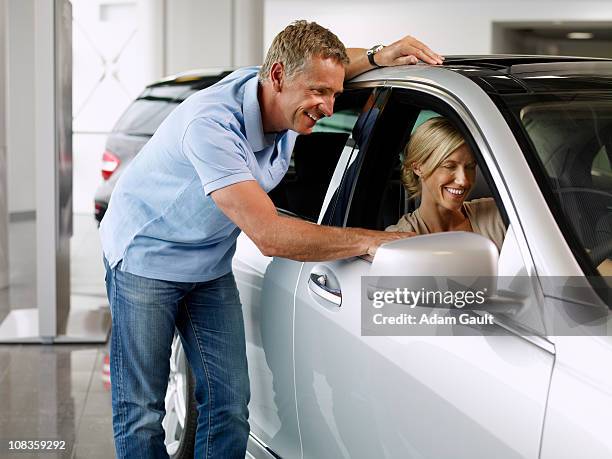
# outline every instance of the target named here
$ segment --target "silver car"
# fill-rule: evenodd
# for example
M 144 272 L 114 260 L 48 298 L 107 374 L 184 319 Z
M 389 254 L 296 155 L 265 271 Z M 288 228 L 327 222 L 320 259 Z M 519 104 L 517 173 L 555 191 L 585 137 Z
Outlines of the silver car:
M 298 137 L 289 173 L 270 195 L 282 214 L 325 225 L 385 229 L 419 204 L 406 195 L 399 176 L 400 154 L 414 127 L 433 115 L 449 117 L 459 128 L 477 158 L 479 179 L 471 197 L 493 196 L 508 230 L 500 253 L 491 249 L 491 242 L 472 233 L 440 233 L 396 241 L 380 248 L 373 260 L 363 257 L 323 262 L 302 262 L 265 257 L 243 233 L 239 238 L 233 266 L 243 305 L 251 387 L 249 456 L 273 458 L 405 458 L 612 458 L 612 339 L 609 335 L 610 285 L 607 281 L 612 253 L 612 60 L 523 56 L 453 56 L 437 67 L 423 65 L 378 69 L 352 79 L 336 102 L 334 115 L 318 122 L 314 134 Z M 492 291 L 482 310 L 469 311 L 472 318 L 494 313 L 493 324 L 472 323 L 425 333 L 409 333 L 405 327 L 369 328 L 370 279 L 392 275 L 426 285 L 428 276 L 488 279 Z M 167 407 L 168 451 L 188 454 L 194 423 L 190 380 L 177 339 Z M 430 313 L 438 308 L 417 306 Z

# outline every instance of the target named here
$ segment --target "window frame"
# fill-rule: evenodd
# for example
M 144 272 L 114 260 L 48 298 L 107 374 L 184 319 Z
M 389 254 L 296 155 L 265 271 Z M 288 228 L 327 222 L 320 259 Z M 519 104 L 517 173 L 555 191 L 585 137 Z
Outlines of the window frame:
M 476 153 L 479 160 L 480 172 L 484 174 L 495 199 L 506 226 L 511 224 L 515 235 L 525 269 L 529 276 L 537 275 L 536 266 L 521 220 L 499 166 L 492 152 L 491 146 L 484 136 L 474 116 L 456 95 L 440 87 L 421 82 L 411 81 L 381 81 L 379 82 L 368 82 L 367 85 L 388 89 L 392 91 L 405 91 L 411 93 L 416 99 L 420 97 L 438 101 L 445 109 L 437 111 L 442 115 L 446 116 L 449 111 L 454 114 L 453 120 L 459 122 L 467 132 L 470 145 Z M 384 123 L 384 109 L 380 116 L 381 123 Z M 348 220 L 348 214 L 345 219 L 345 227 Z M 356 186 L 357 181 L 350 186 Z
M 354 131 L 347 142 L 345 148 L 350 147 L 351 151 L 340 159 L 339 164 L 346 158 L 341 172 L 337 169 L 330 184 L 318 222 L 330 226 L 345 227 L 351 202 L 354 194 L 356 181 L 352 179 L 359 177 L 364 159 L 380 119 L 381 114 L 390 96 L 389 88 L 375 84 L 359 84 L 359 88 L 371 88 L 370 96 L 363 109 Z M 343 201 L 339 209 L 338 201 Z
M 372 142 L 374 150 L 381 149 L 380 142 L 390 136 L 394 136 L 395 143 L 399 144 L 398 155 L 410 138 L 419 114 L 424 110 L 434 110 L 440 115 L 449 118 L 457 127 L 474 153 L 479 167 L 479 172 L 487 184 L 498 207 L 505 225 L 509 226 L 509 219 L 505 210 L 505 206 L 497 190 L 497 185 L 490 172 L 489 167 L 480 151 L 480 147 L 474 138 L 473 134 L 465 124 L 464 120 L 447 104 L 439 99 L 423 93 L 417 94 L 400 88 L 399 92 L 390 88 L 390 95 L 392 103 L 386 108 L 387 112 L 382 112 L 380 121 L 382 126 L 376 133 Z M 412 113 L 407 114 L 402 135 L 393 134 L 393 128 L 388 125 L 389 121 L 395 121 L 397 113 L 388 114 L 390 110 L 396 110 L 405 111 L 403 105 L 413 109 Z M 360 177 L 356 177 L 354 187 L 358 187 Z M 374 161 L 381 159 L 379 154 Z M 376 153 L 370 153 L 370 158 Z M 388 155 L 384 151 L 381 155 Z M 389 157 L 394 161 L 393 156 Z M 364 156 L 369 156 L 366 152 Z
M 153 136 L 156 131 L 163 122 L 178 106 L 182 101 L 181 100 L 140 97 L 134 100 L 129 105 L 124 111 L 113 127 L 112 132 L 118 134 L 123 134 L 132 136 L 147 137 Z M 143 113 L 146 113 L 147 124 L 154 118 L 157 124 L 153 132 L 135 129 L 135 124 L 134 120 L 138 120 L 142 126 Z M 159 104 L 159 107 L 140 107 L 143 102 L 152 104 L 154 103 Z M 132 113 L 138 105 L 139 116 L 134 116 Z
M 494 102 L 515 134 L 517 141 L 520 145 L 525 159 L 538 182 L 538 186 L 555 220 L 583 274 L 589 279 L 603 278 L 587 253 L 575 229 L 568 219 L 554 195 L 552 187 L 548 185 L 548 178 L 545 172 L 545 167 L 532 140 L 528 134 L 521 120 L 517 118 L 513 105 L 517 103 L 512 100 L 516 98 L 527 102 L 532 95 L 521 95 L 516 97 L 502 96 L 491 97 Z M 567 98 L 569 94 L 548 91 L 536 95 L 551 100 L 557 98 L 561 100 Z M 610 135 L 604 145 L 606 149 L 610 143 Z M 592 285 L 597 290 L 598 286 Z M 609 159 L 611 154 L 607 152 Z M 587 97 L 592 95 L 586 93 Z M 547 184 L 542 187 L 542 183 Z
M 391 89 L 391 95 L 381 113 L 368 148 L 364 154 L 376 155 L 378 148 L 376 144 L 391 132 L 386 125 L 385 109 L 389 111 L 392 120 L 393 103 L 398 104 L 394 95 L 401 91 L 420 102 L 414 111 L 414 123 L 422 109 L 434 110 L 442 116 L 448 117 L 458 127 L 473 151 L 484 179 L 487 183 L 507 229 L 512 224 L 512 244 L 518 246 L 520 262 L 526 277 L 529 277 L 532 291 L 535 296 L 535 304 L 544 304 L 544 293 L 540 284 L 532 254 L 520 218 L 498 164 L 495 160 L 492 149 L 483 134 L 475 118 L 454 94 L 446 93 L 439 88 L 419 83 L 407 83 L 389 86 L 383 84 L 385 88 Z M 503 320 L 503 328 L 524 338 L 526 330 L 535 331 L 531 329 L 525 329 L 521 318 Z M 544 322 L 542 318 L 542 329 L 526 339 L 540 346 L 545 335 Z M 344 226 L 353 226 L 349 215 L 353 206 L 360 204 L 352 194 Z M 405 145 L 411 135 L 411 129 L 406 129 L 402 135 L 396 135 L 400 144 Z M 357 188 L 362 175 L 358 174 L 348 186 Z M 364 160 L 368 178 L 370 178 L 371 171 Z M 372 263 L 373 258 L 365 256 L 360 258 Z M 533 313 L 540 314 L 535 309 Z M 432 106 L 431 101 L 436 101 Z

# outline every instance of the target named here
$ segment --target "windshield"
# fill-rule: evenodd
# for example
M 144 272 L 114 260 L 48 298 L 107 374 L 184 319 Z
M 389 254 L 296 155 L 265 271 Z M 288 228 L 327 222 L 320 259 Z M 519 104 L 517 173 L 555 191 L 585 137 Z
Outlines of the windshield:
M 586 261 L 602 275 L 611 275 L 612 259 L 612 94 L 583 95 L 538 95 L 506 97 L 506 101 L 536 154 L 537 160 L 530 162 L 537 177 L 545 176 L 545 180 L 538 180 L 545 195 L 552 201 L 551 206 L 563 233 L 576 253 L 578 260 Z

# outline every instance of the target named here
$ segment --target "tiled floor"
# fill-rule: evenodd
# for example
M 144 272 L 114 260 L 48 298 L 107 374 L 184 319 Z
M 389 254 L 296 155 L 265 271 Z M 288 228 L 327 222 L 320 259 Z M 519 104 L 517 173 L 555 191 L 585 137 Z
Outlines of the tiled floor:
M 86 458 L 91 459 L 114 457 L 111 417 L 110 394 L 104 371 L 104 359 L 107 354 L 107 345 L 0 345 L 0 458 L 9 457 L 25 458 L 36 457 Z M 71 252 L 72 301 L 92 301 L 101 306 L 106 303 L 100 250 L 96 224 L 91 215 L 75 215 Z M 35 307 L 34 225 L 31 221 L 11 223 L 10 241 L 11 287 L 0 291 L 0 322 L 12 308 Z M 49 439 L 66 441 L 66 450 L 57 453 L 36 455 L 28 453 L 9 454 L 8 441 L 18 439 Z

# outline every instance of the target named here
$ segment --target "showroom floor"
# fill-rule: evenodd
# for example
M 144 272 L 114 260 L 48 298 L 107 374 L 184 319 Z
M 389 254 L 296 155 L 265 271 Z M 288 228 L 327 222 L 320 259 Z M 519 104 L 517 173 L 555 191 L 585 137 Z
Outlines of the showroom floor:
M 0 345 L 0 457 L 89 458 L 114 458 L 112 435 L 110 391 L 104 365 L 107 354 L 107 344 L 89 345 L 46 345 L 21 344 L 17 345 Z M 91 215 L 75 215 L 71 252 L 72 305 L 92 301 L 101 308 L 106 304 L 100 248 L 95 221 Z M 11 287 L 0 291 L 0 322 L 11 309 L 34 307 L 35 303 L 34 225 L 32 221 L 11 223 L 10 238 Z M 8 454 L 8 440 L 65 440 L 66 449 L 58 454 Z

